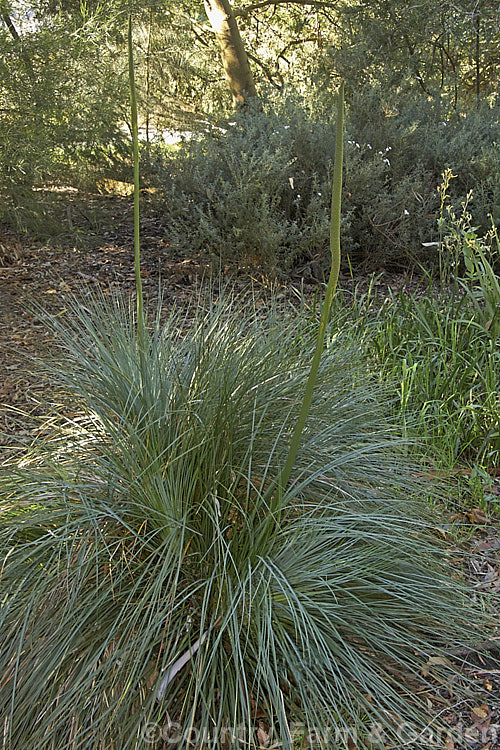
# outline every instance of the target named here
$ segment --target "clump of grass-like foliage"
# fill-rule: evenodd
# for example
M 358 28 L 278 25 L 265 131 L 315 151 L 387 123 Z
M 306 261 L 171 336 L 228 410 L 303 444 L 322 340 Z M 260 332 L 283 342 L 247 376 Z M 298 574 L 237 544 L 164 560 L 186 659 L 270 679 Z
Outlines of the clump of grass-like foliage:
M 0 474 L 0 589 L 0 702 L 4 748 L 144 748 L 151 725 L 177 746 L 239 746 L 226 727 L 236 727 L 249 746 L 258 746 L 258 722 L 274 726 L 274 738 L 292 748 L 291 724 L 364 732 L 377 721 L 390 736 L 401 719 L 423 728 L 426 695 L 413 687 L 432 685 L 436 669 L 445 682 L 455 674 L 446 652 L 469 641 L 477 616 L 422 515 L 417 497 L 425 492 L 421 478 L 415 479 L 400 440 L 387 425 L 388 401 L 379 387 L 367 382 L 354 345 L 331 337 L 321 363 L 317 386 L 290 481 L 284 488 L 279 479 L 301 403 L 312 351 L 310 321 L 227 299 L 211 303 L 191 321 L 178 315 L 145 328 L 139 356 L 134 316 L 120 302 L 75 306 L 68 322 L 54 322 L 61 342 L 63 366 L 53 372 L 71 399 L 52 440 L 41 437 L 23 461 Z
M 466 279 L 458 278 L 450 287 L 433 284 L 410 293 L 405 290 L 390 292 L 382 302 L 376 298 L 374 279 L 366 291 L 357 286 L 352 296 L 344 295 L 345 326 L 354 333 L 363 349 L 370 369 L 382 382 L 392 384 L 394 390 L 397 420 L 407 426 L 407 435 L 444 468 L 456 468 L 457 462 L 473 464 L 493 469 L 500 464 L 500 351 L 498 334 L 488 325 L 492 317 L 488 309 L 488 300 L 480 297 L 476 287 L 466 288 Z

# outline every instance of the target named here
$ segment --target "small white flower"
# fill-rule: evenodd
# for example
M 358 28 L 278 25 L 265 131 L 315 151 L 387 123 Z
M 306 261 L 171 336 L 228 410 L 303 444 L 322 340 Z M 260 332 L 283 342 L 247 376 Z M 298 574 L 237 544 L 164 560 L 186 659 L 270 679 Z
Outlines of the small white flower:
M 385 163 L 389 166 L 390 166 L 390 162 L 389 159 L 385 158 L 383 160 L 384 164 Z
M 404 214 L 405 216 L 409 216 L 410 214 L 408 210 L 406 209 L 404 209 Z
M 322 196 L 322 193 L 320 192 L 319 191 L 317 195 L 320 197 Z
M 290 126 L 289 125 L 285 125 L 284 128 L 286 130 L 290 129 Z
M 366 144 L 368 149 L 372 150 L 372 145 L 369 143 Z

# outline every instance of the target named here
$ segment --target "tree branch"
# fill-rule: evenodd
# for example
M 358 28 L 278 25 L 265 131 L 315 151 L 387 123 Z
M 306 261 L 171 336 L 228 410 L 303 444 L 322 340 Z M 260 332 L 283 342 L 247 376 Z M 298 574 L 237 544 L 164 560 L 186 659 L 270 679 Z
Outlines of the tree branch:
M 251 53 L 247 51 L 247 57 L 251 60 L 263 70 L 267 78 L 273 87 L 279 90 L 283 89 L 284 82 L 279 70 L 275 71 L 274 73 L 260 60 L 256 56 Z M 275 82 L 274 78 L 278 79 L 279 83 Z
M 337 7 L 337 2 L 325 0 L 262 0 L 240 8 L 233 9 L 234 16 L 241 16 L 245 17 L 252 11 L 272 6 L 294 4 L 322 8 L 333 8 Z
M 317 43 L 317 36 L 313 37 L 307 37 L 290 41 L 279 53 L 276 57 L 284 59 L 288 64 L 288 62 L 284 56 L 287 51 L 294 46 L 297 46 L 302 44 L 311 43 Z

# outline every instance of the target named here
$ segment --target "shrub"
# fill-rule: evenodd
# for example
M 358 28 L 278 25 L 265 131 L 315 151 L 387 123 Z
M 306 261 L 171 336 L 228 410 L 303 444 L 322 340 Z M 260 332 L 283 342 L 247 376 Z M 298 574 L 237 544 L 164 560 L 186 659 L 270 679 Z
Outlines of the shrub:
M 52 441 L 40 438 L 18 467 L 10 466 L 0 476 L 0 535 L 2 590 L 0 665 L 4 747 L 141 748 L 151 731 L 176 732 L 180 748 L 205 729 L 222 749 L 225 726 L 239 727 L 250 747 L 259 745 L 258 721 L 291 749 L 291 722 L 367 734 L 373 722 L 379 722 L 378 735 L 396 736 L 398 721 L 422 729 L 427 720 L 424 688 L 452 677 L 455 697 L 462 683 L 446 653 L 448 647 L 462 647 L 480 619 L 430 530 L 418 500 L 430 488 L 415 478 L 400 439 L 387 423 L 388 402 L 380 389 L 367 382 L 355 347 L 331 335 L 291 484 L 280 494 L 277 482 L 301 399 L 311 353 L 309 319 L 259 313 L 255 306 L 217 301 L 191 323 L 178 316 L 152 327 L 140 356 L 132 316 L 120 305 L 74 306 L 72 323 L 56 319 L 65 365 L 53 371 L 69 394 L 68 415 Z M 238 746 L 238 739 L 226 736 L 227 745 Z
M 223 266 L 231 262 L 251 266 L 259 265 L 270 271 L 286 272 L 298 264 L 312 258 L 324 259 L 329 241 L 329 179 L 335 136 L 331 123 L 314 121 L 292 103 L 281 101 L 279 110 L 257 108 L 237 114 L 225 129 L 215 129 L 185 144 L 175 153 L 165 157 L 155 164 L 155 184 L 160 192 L 161 210 L 165 219 L 169 239 L 182 251 L 206 254 Z
M 449 194 L 453 206 L 458 208 L 472 189 L 475 197 L 471 210 L 474 224 L 486 232 L 491 225 L 489 213 L 499 222 L 500 190 L 497 177 L 500 166 L 500 147 L 498 137 L 500 107 L 485 102 L 478 109 L 467 112 L 450 111 L 442 101 L 413 97 L 399 99 L 397 107 L 385 105 L 383 92 L 378 87 L 368 87 L 353 96 L 349 107 L 349 127 L 352 138 L 367 165 L 365 182 L 356 186 L 357 175 L 363 171 L 355 164 L 352 169 L 352 200 L 356 201 L 358 221 L 352 221 L 352 226 L 364 228 L 363 239 L 358 242 L 362 258 L 365 262 L 371 259 L 381 266 L 410 259 L 433 264 L 437 261 L 434 249 L 431 254 L 422 247 L 422 242 L 438 241 L 437 226 L 440 202 L 438 191 L 444 170 L 450 168 L 456 176 Z M 367 149 L 390 162 L 382 175 L 366 153 Z
M 61 194 L 51 194 L 47 188 L 71 185 L 86 189 L 95 187 L 97 182 L 107 177 L 121 178 L 130 171 L 128 141 L 116 123 L 122 118 L 121 105 L 125 94 L 122 82 L 117 80 L 113 58 L 103 40 L 104 33 L 97 24 L 86 24 L 86 31 L 93 43 L 85 44 L 81 34 L 75 33 L 62 18 L 37 24 L 35 31 L 23 33 L 22 44 L 1 32 L 0 65 L 0 220 L 42 237 L 48 237 L 72 231 L 72 225 L 66 214 L 67 205 L 62 205 Z M 96 76 L 96 50 L 99 50 L 99 75 Z
M 174 153 L 159 153 L 147 167 L 157 191 L 158 210 L 163 216 L 168 237 L 183 253 L 203 253 L 222 264 L 261 265 L 268 270 L 285 273 L 311 260 L 327 263 L 329 199 L 334 147 L 334 122 L 332 113 L 287 93 L 279 98 L 269 98 L 261 107 L 239 113 L 222 129 L 213 129 L 184 144 Z M 477 111 L 463 115 L 446 111 L 440 103 L 421 99 L 401 100 L 398 110 L 387 110 L 382 93 L 376 88 L 367 88 L 352 96 L 348 107 L 344 182 L 342 244 L 352 264 L 370 269 L 434 263 L 437 257 L 434 247 L 422 246 L 438 240 L 439 194 L 442 173 L 447 166 L 457 174 L 450 196 L 454 205 L 459 205 L 472 187 L 474 191 L 473 221 L 485 231 L 489 225 L 488 213 L 496 214 L 500 200 L 497 175 L 500 168 L 500 152 L 497 140 L 499 107 L 484 105 Z

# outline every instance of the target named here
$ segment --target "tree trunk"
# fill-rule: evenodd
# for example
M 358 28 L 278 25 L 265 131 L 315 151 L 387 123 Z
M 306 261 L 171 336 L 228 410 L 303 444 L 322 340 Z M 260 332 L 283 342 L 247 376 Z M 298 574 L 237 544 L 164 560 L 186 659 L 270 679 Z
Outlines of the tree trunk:
M 17 42 L 20 42 L 20 38 L 19 34 L 12 21 L 9 14 L 3 10 L 0 14 L 4 22 L 12 36 Z
M 19 46 L 22 58 L 24 62 L 27 72 L 33 82 L 35 80 L 35 76 L 31 62 L 23 47 L 21 37 L 14 24 L 8 12 L 4 8 L 0 12 L 0 16 L 4 22 L 14 40 Z
M 207 15 L 220 47 L 224 71 L 232 93 L 233 101 L 236 107 L 241 107 L 251 98 L 256 96 L 255 84 L 246 53 L 240 34 L 229 0 L 204 0 Z

